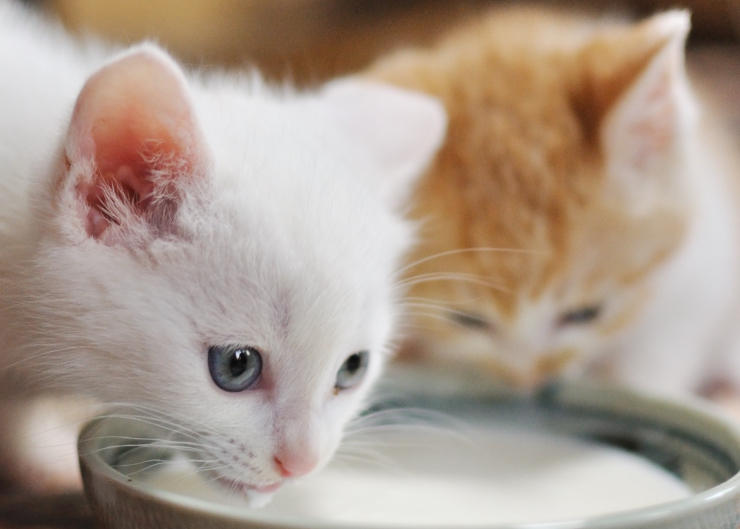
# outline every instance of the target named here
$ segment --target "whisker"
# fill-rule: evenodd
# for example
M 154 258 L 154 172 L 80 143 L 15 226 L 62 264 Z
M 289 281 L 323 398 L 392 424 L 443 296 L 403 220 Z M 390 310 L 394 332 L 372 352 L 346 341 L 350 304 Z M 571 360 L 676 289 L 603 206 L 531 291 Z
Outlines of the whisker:
M 395 283 L 394 287 L 401 289 L 405 289 L 418 284 L 441 281 L 450 281 L 465 282 L 489 288 L 502 292 L 511 292 L 511 289 L 504 287 L 502 284 L 493 282 L 480 276 L 461 274 L 440 273 L 435 273 L 421 274 L 417 276 L 412 276 Z
M 467 248 L 444 251 L 430 256 L 425 257 L 409 264 L 400 269 L 398 273 L 403 274 L 408 270 L 428 261 L 446 256 L 460 254 L 464 253 L 483 252 L 502 253 L 507 252 L 511 253 L 536 254 L 545 254 L 545 252 L 533 250 L 484 247 L 477 247 L 475 248 Z

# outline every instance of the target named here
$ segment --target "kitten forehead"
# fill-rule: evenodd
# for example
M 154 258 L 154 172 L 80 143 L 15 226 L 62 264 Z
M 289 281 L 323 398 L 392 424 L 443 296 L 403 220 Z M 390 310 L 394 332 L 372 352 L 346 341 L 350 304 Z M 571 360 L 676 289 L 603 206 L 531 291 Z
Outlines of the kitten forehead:
M 346 355 L 359 348 L 380 348 L 379 337 L 385 337 L 393 314 L 388 314 L 392 295 L 389 289 L 396 261 L 410 238 L 409 228 L 380 204 L 361 179 L 365 167 L 355 161 L 341 159 L 341 144 L 335 132 L 314 119 L 309 99 L 287 101 L 259 86 L 251 86 L 249 92 L 227 92 L 216 96 L 195 92 L 195 110 L 213 154 L 210 178 L 198 183 L 180 211 L 178 221 L 187 235 L 188 244 L 174 249 L 168 241 L 160 243 L 158 259 L 184 269 L 171 276 L 184 281 L 192 299 L 206 300 L 197 322 L 202 334 L 214 341 L 238 341 L 271 349 L 271 355 L 287 357 L 303 352 L 334 359 L 338 355 Z M 189 251 L 187 259 L 168 258 L 167 253 Z M 327 145 L 337 145 L 336 152 L 328 152 Z

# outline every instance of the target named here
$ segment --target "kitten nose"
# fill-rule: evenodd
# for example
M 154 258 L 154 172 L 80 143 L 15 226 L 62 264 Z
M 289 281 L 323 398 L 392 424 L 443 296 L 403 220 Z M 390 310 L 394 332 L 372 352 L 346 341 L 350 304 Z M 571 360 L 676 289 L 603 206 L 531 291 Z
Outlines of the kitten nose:
M 278 471 L 279 474 L 284 477 L 291 477 L 292 473 L 287 469 L 285 467 L 281 460 L 276 456 L 275 455 L 274 460 L 274 461 L 277 467 Z
M 318 454 L 311 451 L 299 452 L 292 452 L 282 450 L 273 458 L 278 472 L 283 477 L 299 477 L 307 474 L 313 470 L 318 463 Z

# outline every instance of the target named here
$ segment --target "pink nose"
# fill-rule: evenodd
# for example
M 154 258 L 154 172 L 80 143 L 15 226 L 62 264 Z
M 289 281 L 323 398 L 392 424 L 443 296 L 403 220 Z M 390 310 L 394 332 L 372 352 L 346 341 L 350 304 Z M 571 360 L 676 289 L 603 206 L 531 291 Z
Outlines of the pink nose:
M 309 452 L 297 454 L 286 452 L 281 452 L 273 458 L 279 474 L 284 477 L 299 477 L 307 474 L 315 468 L 318 463 L 318 454 L 313 454 Z

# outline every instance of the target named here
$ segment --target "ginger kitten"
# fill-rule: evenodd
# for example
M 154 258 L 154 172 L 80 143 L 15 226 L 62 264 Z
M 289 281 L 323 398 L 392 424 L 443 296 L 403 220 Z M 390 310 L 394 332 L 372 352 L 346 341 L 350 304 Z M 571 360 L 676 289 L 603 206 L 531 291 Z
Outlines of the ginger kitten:
M 740 368 L 732 357 L 738 266 L 734 181 L 708 129 L 685 73 L 684 47 L 690 24 L 687 12 L 672 11 L 632 25 L 589 20 L 536 9 L 500 10 L 452 34 L 434 49 L 401 52 L 377 62 L 367 73 L 370 77 L 432 94 L 444 101 L 450 118 L 447 141 L 415 191 L 411 215 L 422 224 L 422 243 L 410 258 L 406 273 L 411 290 L 408 304 L 411 316 L 404 356 L 428 361 L 479 366 L 516 386 L 531 388 L 553 378 L 589 372 L 637 387 L 672 393 L 697 390 L 715 378 L 740 384 Z

